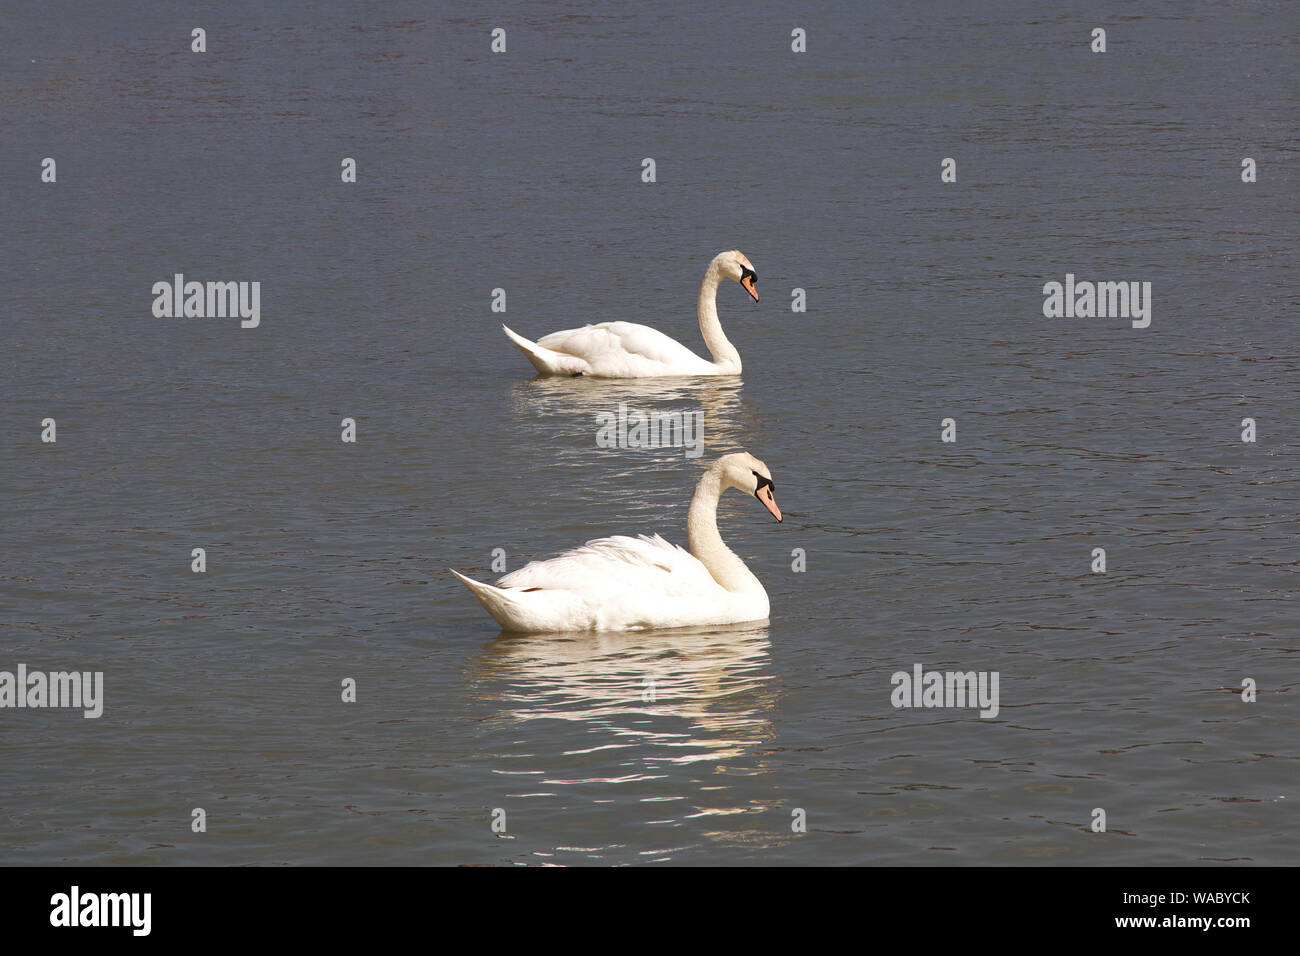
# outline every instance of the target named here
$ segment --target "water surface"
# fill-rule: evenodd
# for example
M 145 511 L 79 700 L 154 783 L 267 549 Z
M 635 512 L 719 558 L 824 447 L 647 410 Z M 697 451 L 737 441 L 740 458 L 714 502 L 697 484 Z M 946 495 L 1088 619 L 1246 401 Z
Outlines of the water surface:
M 7 863 L 178 864 L 726 863 L 731 864 L 1282 864 L 1296 861 L 1296 540 L 1295 153 L 1297 9 L 1289 3 L 1151 3 L 1104 18 L 1026 3 L 824 4 L 807 13 L 753 0 L 689 12 L 565 3 L 478 8 L 235 3 L 183 13 L 161 5 L 15 6 L 0 40 L 0 182 L 5 210 L 0 422 L 0 668 L 103 670 L 108 698 L 100 720 L 58 710 L 0 711 L 0 859 Z M 487 576 L 496 547 L 512 568 L 606 533 L 655 533 L 685 544 L 685 511 L 701 466 L 677 449 L 597 449 L 595 416 L 619 405 L 705 413 L 705 461 L 743 447 L 771 465 L 786 521 L 778 526 L 746 495 L 723 498 L 721 533 L 768 587 L 770 622 L 672 633 L 507 637 L 445 569 Z M 541 382 L 497 328 L 502 318 L 525 336 L 610 318 L 648 322 L 699 350 L 694 294 L 711 256 L 742 249 L 760 273 L 760 305 L 728 283 L 718 309 L 746 364 L 740 381 Z M 174 275 L 262 282 L 262 324 L 152 317 L 150 286 Z M 1043 318 L 1041 286 L 1065 276 L 1154 283 L 1153 322 Z M 1001 713 L 892 708 L 890 674 L 914 666 L 1000 673 Z M 1107 54 L 1087 51 L 1094 25 L 1109 29 Z M 492 27 L 508 29 L 508 54 L 488 53 Z M 58 159 L 58 184 L 38 181 L 42 157 Z M 187 50 L 194 25 L 208 30 L 208 54 Z M 341 157 L 358 159 L 357 184 L 339 182 Z M 808 29 L 809 53 L 790 53 L 792 27 Z M 958 183 L 940 183 L 939 160 L 957 158 Z M 1241 157 L 1258 160 L 1259 182 L 1240 182 Z M 57 445 L 38 441 L 43 418 L 58 420 Z M 341 418 L 356 418 L 358 443 L 339 442 Z M 1094 547 L 1107 549 L 1108 573 L 1089 573 Z M 207 573 L 190 572 L 191 548 L 207 549 Z M 640 182 L 642 158 L 656 158 L 658 183 Z M 490 311 L 493 288 L 507 289 L 507 315 Z M 957 420 L 957 443 L 938 441 L 944 417 Z M 207 810 L 208 832 L 190 832 L 192 808 Z M 790 312 L 791 289 L 807 290 L 807 312 Z M 1258 421 L 1257 443 L 1239 440 L 1244 417 Z M 1258 682 L 1258 702 L 1240 701 L 1243 678 Z M 358 703 L 340 702 L 343 679 L 356 680 Z M 1089 832 L 1099 806 L 1110 832 Z

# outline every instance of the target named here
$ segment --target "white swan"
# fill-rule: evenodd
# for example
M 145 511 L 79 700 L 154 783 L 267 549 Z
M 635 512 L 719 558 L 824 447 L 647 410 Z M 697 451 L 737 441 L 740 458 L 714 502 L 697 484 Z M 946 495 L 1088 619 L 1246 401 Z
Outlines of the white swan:
M 700 287 L 697 303 L 699 327 L 714 361 L 704 360 L 673 339 L 648 326 L 620 321 L 608 322 L 555 332 L 533 342 L 502 326 L 506 334 L 524 353 L 540 374 L 615 378 L 633 378 L 680 375 L 739 375 L 742 369 L 739 353 L 724 335 L 717 313 L 716 294 L 723 277 L 739 282 L 757 303 L 759 297 L 756 288 L 757 276 L 749 260 L 742 253 L 733 250 L 719 254 L 710 263 Z
M 479 582 L 452 570 L 505 630 L 523 632 L 626 630 L 726 624 L 766 620 L 770 603 L 762 585 L 741 559 L 724 544 L 717 528 L 716 511 L 719 498 L 726 489 L 735 488 L 753 494 L 779 522 L 783 519 L 774 499 L 774 486 L 768 468 L 754 456 L 741 452 L 717 459 L 701 478 L 692 497 L 687 520 L 689 552 L 657 536 L 618 536 L 596 539 L 553 558 L 534 562 L 502 577 L 496 586 Z

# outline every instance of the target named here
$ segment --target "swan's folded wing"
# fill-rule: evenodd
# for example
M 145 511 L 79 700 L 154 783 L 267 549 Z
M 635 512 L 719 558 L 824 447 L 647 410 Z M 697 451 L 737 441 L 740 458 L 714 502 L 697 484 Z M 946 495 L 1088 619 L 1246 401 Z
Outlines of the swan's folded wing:
M 668 598 L 682 594 L 699 594 L 718 587 L 705 566 L 686 550 L 671 544 L 658 535 L 633 537 L 618 535 L 589 541 L 584 545 L 550 559 L 533 562 L 501 578 L 497 586 L 507 588 L 550 588 L 576 591 L 603 590 L 613 593 L 626 589 L 647 589 Z
M 626 322 L 606 322 L 581 328 L 559 331 L 545 336 L 537 343 L 546 348 L 583 358 L 594 365 L 601 362 L 621 358 L 634 361 L 639 359 L 650 362 L 676 366 L 693 363 L 707 364 L 704 360 L 672 338 L 648 326 Z

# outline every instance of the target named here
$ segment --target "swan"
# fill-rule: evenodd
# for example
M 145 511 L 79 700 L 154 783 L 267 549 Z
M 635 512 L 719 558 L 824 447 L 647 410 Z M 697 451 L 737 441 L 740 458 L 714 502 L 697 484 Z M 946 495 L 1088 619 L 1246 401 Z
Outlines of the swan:
M 614 536 L 596 539 L 548 560 L 534 561 L 502 577 L 494 587 L 450 569 L 506 631 L 528 632 L 631 630 L 729 624 L 766 620 L 770 601 L 759 580 L 723 542 L 717 527 L 716 512 L 721 493 L 732 487 L 754 495 L 780 523 L 782 515 L 774 500 L 774 484 L 766 464 L 746 452 L 719 457 L 700 479 L 690 502 L 687 521 L 689 552 L 656 536 Z
M 716 292 L 723 278 L 739 282 L 757 303 L 757 275 L 748 259 L 737 250 L 722 252 L 710 262 L 701 284 L 697 302 L 699 328 L 714 361 L 704 360 L 680 343 L 651 327 L 622 321 L 608 322 L 555 332 L 534 343 L 503 325 L 503 330 L 541 374 L 614 378 L 634 378 L 681 375 L 740 375 L 742 368 L 739 354 L 724 334 L 716 310 Z

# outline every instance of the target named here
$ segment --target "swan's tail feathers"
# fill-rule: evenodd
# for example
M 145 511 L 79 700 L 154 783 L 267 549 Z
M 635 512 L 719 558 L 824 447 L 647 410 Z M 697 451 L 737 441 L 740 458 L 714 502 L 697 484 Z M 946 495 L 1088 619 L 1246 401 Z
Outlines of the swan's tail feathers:
M 583 359 L 546 348 L 519 335 L 503 324 L 503 331 L 523 352 L 538 372 L 544 375 L 561 375 L 580 376 L 590 372 L 590 365 Z
M 480 582 L 461 574 L 453 569 L 447 569 L 475 595 L 488 613 L 505 629 L 510 630 L 517 627 L 521 609 L 507 590 Z

